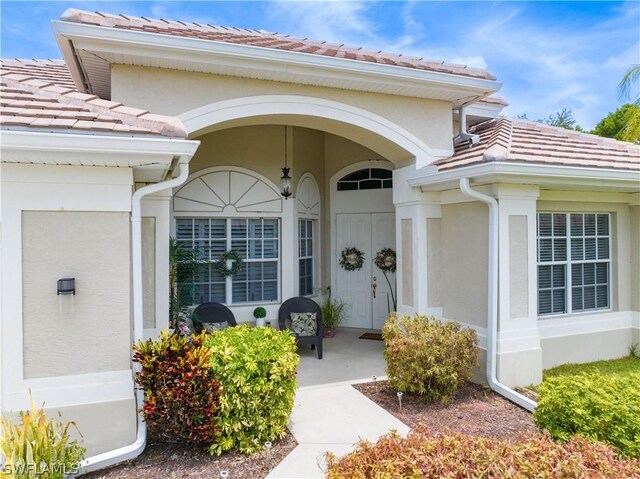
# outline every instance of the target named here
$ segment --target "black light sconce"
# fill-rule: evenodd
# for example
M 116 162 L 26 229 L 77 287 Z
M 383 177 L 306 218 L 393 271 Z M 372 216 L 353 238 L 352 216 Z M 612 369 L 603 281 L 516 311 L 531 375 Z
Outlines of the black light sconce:
M 289 170 L 287 162 L 287 127 L 285 124 L 284 129 L 284 141 L 285 165 L 282 169 L 283 175 L 281 178 L 281 183 L 280 194 L 286 199 L 292 195 L 291 189 L 292 185 L 291 177 L 289 175 Z
M 62 278 L 57 281 L 57 295 L 67 295 L 71 294 L 75 295 L 75 278 Z

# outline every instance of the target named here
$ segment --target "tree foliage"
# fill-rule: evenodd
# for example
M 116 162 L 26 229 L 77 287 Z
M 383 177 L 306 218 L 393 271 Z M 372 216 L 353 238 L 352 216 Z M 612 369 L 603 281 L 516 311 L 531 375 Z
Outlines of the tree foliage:
M 633 104 L 625 104 L 615 111 L 610 113 L 599 122 L 592 131 L 592 134 L 624 141 L 640 142 L 640 106 Z

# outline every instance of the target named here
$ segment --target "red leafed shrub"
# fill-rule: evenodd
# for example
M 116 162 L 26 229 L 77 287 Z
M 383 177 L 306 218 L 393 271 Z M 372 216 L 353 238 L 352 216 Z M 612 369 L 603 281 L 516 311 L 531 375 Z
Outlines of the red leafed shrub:
M 394 433 L 383 436 L 376 444 L 365 441 L 360 442 L 354 451 L 340 459 L 331 454 L 327 454 L 327 479 L 412 479 L 467 478 L 552 479 L 640 478 L 640 461 L 628 458 L 622 459 L 618 458 L 614 449 L 603 443 L 596 443 L 577 437 L 564 444 L 554 442 L 548 435 L 537 434 L 512 443 L 496 439 L 483 438 L 454 433 L 433 436 L 425 429 L 416 429 L 405 439 Z
M 141 371 L 136 374 L 136 381 L 145 394 L 143 411 L 150 437 L 158 440 L 172 442 L 185 442 L 207 446 L 213 442 L 218 430 L 216 423 L 216 414 L 219 408 L 220 384 L 215 380 L 211 365 L 211 349 L 202 345 L 205 335 L 186 337 L 164 331 L 156 341 L 140 341 L 133 347 L 134 353 L 133 360 L 141 365 Z

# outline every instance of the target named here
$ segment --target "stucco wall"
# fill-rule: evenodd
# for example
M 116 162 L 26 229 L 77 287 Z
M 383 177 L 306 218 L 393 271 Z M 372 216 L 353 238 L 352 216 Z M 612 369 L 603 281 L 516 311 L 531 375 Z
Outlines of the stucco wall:
M 156 249 L 156 217 L 143 217 L 141 222 L 142 234 L 142 270 L 143 292 L 143 323 L 145 329 L 156 328 L 156 258 L 157 254 Z
M 243 167 L 259 173 L 278 185 L 282 174 L 281 169 L 284 165 L 284 127 L 279 125 L 261 125 L 227 129 L 207 134 L 197 138 L 201 143 L 190 163 L 190 173 L 195 173 L 205 168 L 223 165 Z
M 177 115 L 205 105 L 224 100 L 261 95 L 297 95 L 308 96 L 340 102 L 373 112 L 399 125 L 419 138 L 432 148 L 451 148 L 452 115 L 450 102 L 310 86 L 191 72 L 123 65 L 112 65 L 112 100 L 122 102 L 128 105 L 147 109 L 158 114 Z
M 528 270 L 528 243 L 527 216 L 523 215 L 509 215 L 509 264 L 510 298 L 509 302 L 510 308 L 510 318 L 520 318 L 527 317 L 529 312 L 528 295 L 529 297 Z
M 617 329 L 608 331 L 602 331 L 594 333 L 567 335 L 559 337 L 542 339 L 541 344 L 543 355 L 543 368 L 547 369 L 561 364 L 574 363 L 580 363 L 619 358 L 627 355 L 634 336 L 632 329 Z
M 468 202 L 443 205 L 441 225 L 442 237 L 442 301 L 444 317 L 472 325 L 486 327 L 487 305 L 487 274 L 488 260 L 487 256 L 488 240 L 488 211 L 486 206 L 478 202 Z
M 413 251 L 413 220 L 410 218 L 401 220 L 401 253 L 402 269 L 403 273 L 401 278 L 402 286 L 402 303 L 403 305 L 412 307 L 414 305 L 413 288 L 413 268 L 414 264 Z
M 427 262 L 428 266 L 427 277 L 427 292 L 428 294 L 427 303 L 431 308 L 438 307 L 442 307 L 442 243 L 441 218 L 429 218 L 426 220 L 427 226 L 426 236 L 427 240 Z
M 630 260 L 631 266 L 630 270 L 631 274 L 630 284 L 631 300 L 631 309 L 635 311 L 640 311 L 640 206 L 632 206 L 630 209 Z
M 122 212 L 72 212 L 24 211 L 22 217 L 24 368 L 25 379 L 128 369 L 129 365 L 130 331 L 130 295 L 129 214 Z M 75 277 L 76 295 L 56 296 L 56 281 L 63 277 Z

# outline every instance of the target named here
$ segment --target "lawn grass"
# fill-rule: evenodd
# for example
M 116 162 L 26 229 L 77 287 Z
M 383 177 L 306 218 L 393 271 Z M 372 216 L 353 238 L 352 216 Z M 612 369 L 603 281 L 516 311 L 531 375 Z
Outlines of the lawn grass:
M 605 360 L 588 363 L 578 364 L 565 364 L 549 369 L 543 371 L 543 381 L 548 378 L 552 377 L 577 375 L 581 373 L 598 373 L 615 376 L 633 373 L 640 373 L 640 357 L 630 355 L 622 358 L 610 360 Z M 529 386 L 527 389 L 537 392 L 540 385 L 536 386 Z

